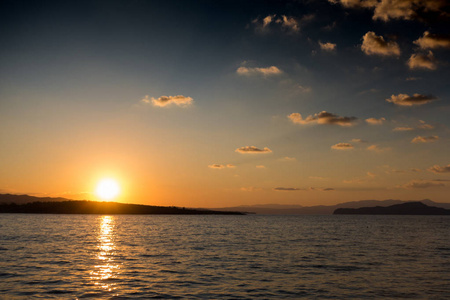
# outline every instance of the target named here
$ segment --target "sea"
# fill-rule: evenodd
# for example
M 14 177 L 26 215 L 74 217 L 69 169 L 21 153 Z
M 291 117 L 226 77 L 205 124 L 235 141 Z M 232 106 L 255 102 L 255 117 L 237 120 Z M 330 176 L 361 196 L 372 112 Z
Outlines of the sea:
M 408 216 L 308 215 L 284 216 L 249 215 L 238 216 L 202 215 L 62 215 L 43 214 L 0 214 L 0 299 L 404 299 L 450 299 L 450 216 Z

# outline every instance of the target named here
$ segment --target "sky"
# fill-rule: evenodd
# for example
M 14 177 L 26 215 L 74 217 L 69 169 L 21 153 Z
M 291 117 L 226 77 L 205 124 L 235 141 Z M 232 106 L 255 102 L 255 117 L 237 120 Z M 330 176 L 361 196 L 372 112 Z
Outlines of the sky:
M 47 1 L 0 0 L 0 192 L 17 194 L 99 200 L 94 192 L 98 181 L 111 177 L 119 183 L 121 192 L 115 200 L 121 202 L 192 207 L 220 207 L 260 204 L 330 205 L 348 201 L 375 199 L 421 200 L 427 198 L 437 202 L 450 202 L 450 103 L 450 8 L 445 0 L 396 0 L 214 1 Z

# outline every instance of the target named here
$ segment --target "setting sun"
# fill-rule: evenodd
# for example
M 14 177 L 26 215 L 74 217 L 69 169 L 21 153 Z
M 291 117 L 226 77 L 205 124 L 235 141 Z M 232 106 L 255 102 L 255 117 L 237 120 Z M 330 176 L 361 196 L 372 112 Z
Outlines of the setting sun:
M 116 180 L 109 178 L 105 178 L 98 182 L 95 193 L 99 197 L 104 200 L 111 200 L 119 195 L 120 191 L 120 187 Z

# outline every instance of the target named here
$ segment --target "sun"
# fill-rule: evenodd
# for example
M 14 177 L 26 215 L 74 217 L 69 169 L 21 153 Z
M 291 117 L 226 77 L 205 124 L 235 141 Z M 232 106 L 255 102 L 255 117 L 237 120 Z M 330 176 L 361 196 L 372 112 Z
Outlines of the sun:
M 118 196 L 120 192 L 120 187 L 117 181 L 113 179 L 109 178 L 104 178 L 98 182 L 95 192 L 97 196 L 104 200 L 111 200 Z

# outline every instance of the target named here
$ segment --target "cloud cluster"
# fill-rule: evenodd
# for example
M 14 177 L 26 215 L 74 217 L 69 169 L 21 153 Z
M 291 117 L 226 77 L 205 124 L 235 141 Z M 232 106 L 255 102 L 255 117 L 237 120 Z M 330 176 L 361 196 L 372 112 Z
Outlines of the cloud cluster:
M 434 165 L 434 166 L 429 168 L 428 171 L 435 173 L 450 173 L 450 164 L 446 165 L 448 166 L 444 166 Z
M 273 151 L 266 147 L 265 147 L 262 149 L 260 149 L 254 146 L 246 146 L 244 147 L 238 148 L 234 151 L 236 152 L 246 154 L 257 154 L 270 153 Z
M 275 14 L 269 15 L 261 19 L 259 18 L 253 20 L 252 22 L 255 26 L 256 31 L 261 33 L 265 33 L 269 31 L 270 27 L 274 25 L 277 25 L 288 32 L 294 33 L 300 31 L 300 24 L 295 18 L 284 15 L 278 16 Z
M 427 136 L 429 137 L 422 136 L 418 136 L 414 138 L 413 138 L 411 142 L 412 143 L 429 143 L 437 141 L 440 138 L 437 136 Z
M 441 35 L 433 34 L 427 31 L 425 31 L 422 37 L 413 42 L 417 45 L 422 49 L 430 49 L 445 48 L 449 48 L 450 50 L 450 37 Z
M 209 165 L 208 167 L 214 169 L 219 169 L 230 168 L 234 168 L 237 167 L 231 164 L 224 165 L 220 164 L 211 164 L 213 165 Z
M 298 124 L 324 124 L 337 125 L 347 127 L 355 125 L 357 118 L 355 117 L 343 117 L 324 111 L 313 115 L 309 115 L 306 119 L 303 119 L 300 113 L 291 113 L 288 117 L 293 123 Z
M 432 102 L 433 101 L 438 99 L 434 96 L 430 95 L 415 94 L 412 96 L 410 96 L 406 94 L 400 94 L 396 95 L 392 95 L 391 97 L 386 99 L 387 102 L 393 103 L 400 106 L 416 106 L 421 105 Z
M 370 55 L 393 56 L 400 56 L 400 49 L 397 43 L 393 41 L 386 42 L 382 36 L 377 36 L 374 32 L 370 31 L 363 36 L 363 41 L 361 47 L 361 49 L 365 54 Z
M 348 143 L 340 143 L 336 144 L 332 146 L 331 145 L 331 149 L 340 150 L 350 150 L 354 148 L 354 146 Z
M 193 100 L 193 98 L 184 96 L 183 95 L 171 96 L 162 96 L 158 98 L 151 98 L 147 95 L 140 101 L 143 103 L 148 104 L 152 103 L 151 104 L 158 107 L 164 107 L 175 104 L 175 105 L 184 107 L 192 104 Z
M 447 185 L 443 182 L 438 180 L 411 180 L 410 182 L 400 187 L 402 187 L 408 189 L 415 189 L 419 188 L 419 189 L 435 187 L 440 187 L 445 186 Z
M 407 66 L 408 65 L 410 69 L 424 69 L 433 70 L 437 69 L 437 63 L 432 52 L 430 51 L 429 50 L 428 54 L 419 53 L 413 54 L 411 56 L 407 62 Z
M 443 10 L 446 4 L 446 0 L 328 0 L 332 3 L 341 3 L 344 7 L 355 8 L 361 8 L 374 9 L 373 19 L 375 20 L 380 19 L 384 21 L 388 21 L 391 19 L 403 19 L 410 20 L 419 18 L 419 12 L 431 12 L 445 13 Z
M 328 42 L 324 43 L 321 43 L 319 40 L 319 43 L 321 50 L 331 52 L 335 50 L 337 45 L 333 43 Z
M 369 118 L 365 120 L 368 124 L 375 125 L 379 125 L 383 124 L 384 120 L 385 121 L 387 120 L 383 117 L 378 119 L 374 118 Z
M 269 76 L 280 75 L 283 73 L 279 68 L 275 66 L 265 67 L 259 68 L 261 67 L 248 67 L 240 66 L 236 71 L 237 74 L 245 76 L 253 76 L 257 75 L 267 77 Z

